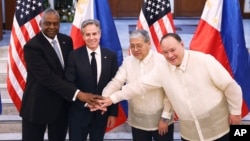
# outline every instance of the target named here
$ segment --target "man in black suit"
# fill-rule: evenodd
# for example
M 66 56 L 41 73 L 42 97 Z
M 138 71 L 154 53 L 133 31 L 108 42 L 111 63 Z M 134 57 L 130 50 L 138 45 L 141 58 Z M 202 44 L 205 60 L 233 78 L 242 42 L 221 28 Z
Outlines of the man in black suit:
M 49 8 L 44 11 L 40 22 L 41 32 L 40 32 L 24 45 L 24 57 L 27 68 L 27 76 L 26 85 L 23 96 L 20 115 L 22 118 L 22 141 L 43 141 L 46 128 L 48 129 L 48 137 L 50 141 L 65 141 L 68 124 L 68 109 L 69 101 L 79 100 L 87 103 L 91 105 L 94 104 L 96 99 L 100 98 L 99 96 L 85 93 L 77 89 L 77 88 L 66 81 L 64 71 L 64 66 L 68 56 L 69 52 L 73 49 L 72 40 L 69 36 L 65 35 L 59 33 L 60 19 L 58 12 L 53 9 Z M 57 54 L 53 47 L 57 47 L 59 50 L 59 54 Z M 52 45 L 52 40 L 56 40 L 56 45 Z
M 68 60 L 67 67 L 65 71 L 67 79 L 77 87 L 83 91 L 100 95 L 102 94 L 102 90 L 115 74 L 118 68 L 117 57 L 115 53 L 111 51 L 104 47 L 100 47 L 99 43 L 101 36 L 101 30 L 99 21 L 90 19 L 82 22 L 81 29 L 83 39 L 87 45 L 79 48 L 70 53 Z M 117 114 L 118 114 L 118 105 L 112 105 L 103 116 L 100 111 L 91 112 L 89 108 L 83 103 L 77 100 L 71 103 L 69 115 L 69 137 L 70 141 L 86 141 L 88 134 L 91 141 L 102 141 L 104 137 L 106 127 L 110 127 L 114 126 Z M 91 66 L 93 57 L 95 57 L 97 72 L 93 72 Z M 91 56 L 92 52 L 95 52 L 94 56 Z

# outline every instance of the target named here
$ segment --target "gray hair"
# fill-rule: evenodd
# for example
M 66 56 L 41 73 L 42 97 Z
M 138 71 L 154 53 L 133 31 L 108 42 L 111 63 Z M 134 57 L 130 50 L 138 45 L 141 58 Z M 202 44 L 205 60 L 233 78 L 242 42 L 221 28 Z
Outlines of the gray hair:
M 60 16 L 57 10 L 54 9 L 50 7 L 46 8 L 43 12 L 41 20 L 42 23 L 44 20 L 44 16 L 48 14 L 49 13 L 51 13 L 55 14 L 58 18 L 60 21 Z
M 135 38 L 142 37 L 144 40 L 144 42 L 150 42 L 150 38 L 149 34 L 146 30 L 142 29 L 137 29 L 133 31 L 130 33 L 130 40 L 131 38 Z
M 88 25 L 94 25 L 99 28 L 100 32 L 101 31 L 100 22 L 98 20 L 94 19 L 86 19 L 88 20 L 84 20 L 81 24 L 81 31 L 83 34 L 83 30 L 82 32 L 83 28 L 84 28 Z

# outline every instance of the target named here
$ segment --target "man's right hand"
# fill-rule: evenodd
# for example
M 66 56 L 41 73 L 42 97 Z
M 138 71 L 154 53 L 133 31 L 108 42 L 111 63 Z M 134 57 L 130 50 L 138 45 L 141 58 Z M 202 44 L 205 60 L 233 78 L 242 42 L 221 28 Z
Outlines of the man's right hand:
M 89 93 L 87 93 L 80 91 L 77 95 L 77 99 L 83 102 L 85 102 L 92 106 L 99 107 L 97 106 L 101 106 L 101 104 L 97 101 L 103 99 L 103 98 L 102 96 Z

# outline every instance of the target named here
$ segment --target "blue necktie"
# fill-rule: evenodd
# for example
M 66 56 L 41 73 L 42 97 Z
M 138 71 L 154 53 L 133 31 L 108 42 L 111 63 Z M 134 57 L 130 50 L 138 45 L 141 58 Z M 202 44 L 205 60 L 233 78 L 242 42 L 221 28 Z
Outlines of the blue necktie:
M 56 40 L 52 40 L 53 47 L 60 61 L 63 68 L 64 68 L 64 64 L 62 56 L 61 58 L 59 47 L 58 48 Z

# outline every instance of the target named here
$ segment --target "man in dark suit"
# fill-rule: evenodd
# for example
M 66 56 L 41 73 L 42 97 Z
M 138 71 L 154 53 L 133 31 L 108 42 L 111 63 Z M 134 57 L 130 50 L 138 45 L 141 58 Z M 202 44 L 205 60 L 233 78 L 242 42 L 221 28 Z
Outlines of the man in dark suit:
M 65 35 L 59 33 L 60 19 L 58 12 L 53 9 L 49 8 L 44 11 L 40 22 L 41 32 L 39 33 L 24 45 L 24 57 L 27 68 L 27 76 L 26 85 L 23 96 L 20 115 L 22 118 L 22 141 L 43 141 L 46 128 L 48 129 L 48 137 L 50 141 L 65 141 L 68 124 L 68 109 L 69 101 L 79 100 L 80 101 L 86 102 L 91 105 L 94 104 L 96 99 L 100 98 L 99 96 L 85 93 L 77 89 L 76 87 L 65 81 L 64 66 L 68 56 L 69 52 L 73 49 L 72 40 L 69 36 Z M 59 50 L 59 54 L 57 54 L 53 47 L 57 47 Z M 56 41 L 55 45 L 51 43 L 53 39 Z
M 99 45 L 100 40 L 101 36 L 101 30 L 99 21 L 90 19 L 83 21 L 81 27 L 82 37 L 86 44 L 86 46 L 81 47 L 74 51 L 70 53 L 68 60 L 67 67 L 65 71 L 67 79 L 77 87 L 83 91 L 100 95 L 102 94 L 102 90 L 115 74 L 118 68 L 117 57 L 115 53 Z M 106 127 L 110 127 L 114 126 L 117 114 L 118 114 L 118 105 L 112 105 L 103 116 L 100 111 L 91 112 L 89 108 L 83 103 L 77 100 L 71 103 L 69 115 L 69 137 L 70 141 L 86 141 L 88 134 L 91 141 L 102 141 L 104 137 Z M 93 72 L 91 66 L 93 57 L 95 58 L 96 65 L 97 69 L 95 68 L 97 72 Z M 92 56 L 92 52 L 95 52 L 94 56 Z

